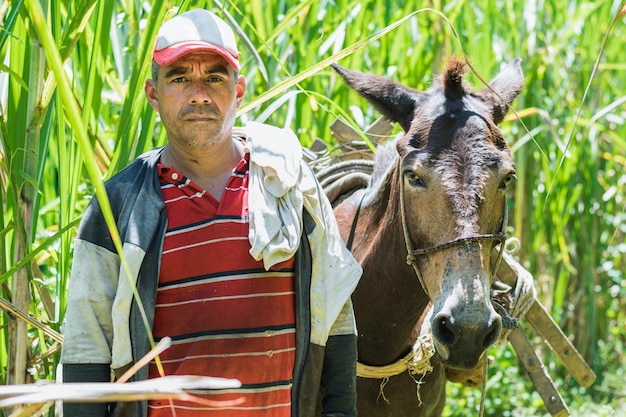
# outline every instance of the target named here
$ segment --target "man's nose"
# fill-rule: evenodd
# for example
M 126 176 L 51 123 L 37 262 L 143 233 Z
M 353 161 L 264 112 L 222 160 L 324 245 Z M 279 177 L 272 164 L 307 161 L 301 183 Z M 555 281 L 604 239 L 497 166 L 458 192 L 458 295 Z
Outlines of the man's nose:
M 208 104 L 212 102 L 212 99 L 209 90 L 203 80 L 198 81 L 194 81 L 192 84 L 191 89 L 190 104 Z

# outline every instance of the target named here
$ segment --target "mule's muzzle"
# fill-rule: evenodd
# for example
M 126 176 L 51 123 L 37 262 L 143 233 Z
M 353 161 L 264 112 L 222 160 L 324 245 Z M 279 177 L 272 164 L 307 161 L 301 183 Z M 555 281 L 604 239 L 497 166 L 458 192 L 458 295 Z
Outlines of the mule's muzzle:
M 487 319 L 477 320 L 473 318 L 465 318 L 445 312 L 440 312 L 433 317 L 432 324 L 432 330 L 435 347 L 445 365 L 450 368 L 459 369 L 470 369 L 476 367 L 484 352 L 499 339 L 502 328 L 502 318 L 494 311 Z

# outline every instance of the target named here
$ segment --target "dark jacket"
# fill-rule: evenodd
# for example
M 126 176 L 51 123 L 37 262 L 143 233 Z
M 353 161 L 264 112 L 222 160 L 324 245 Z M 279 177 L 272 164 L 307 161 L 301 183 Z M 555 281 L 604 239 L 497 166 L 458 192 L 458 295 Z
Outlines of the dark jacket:
M 123 266 L 103 217 L 100 206 L 95 198 L 90 202 L 79 228 L 75 246 L 74 261 L 64 329 L 65 339 L 62 356 L 64 382 L 110 382 L 112 370 L 117 376 L 149 351 L 150 347 L 146 328 L 152 328 L 162 248 L 167 220 L 156 167 L 161 150 L 153 150 L 143 155 L 107 182 L 106 187 L 112 210 L 123 244 L 123 252 L 129 267 Z M 310 294 L 312 261 L 308 237 L 316 226 L 304 210 L 304 232 L 296 256 L 296 358 L 293 376 L 292 401 L 292 416 L 356 416 L 356 334 L 352 332 L 331 333 L 324 347 L 310 342 L 311 324 Z M 147 413 L 147 401 L 112 404 L 92 403 L 64 403 L 65 417 L 105 416 L 145 417 Z M 135 283 L 140 300 L 146 314 L 147 324 L 143 319 L 137 301 L 127 293 L 132 291 L 131 282 Z M 341 315 L 354 320 L 351 303 L 348 299 Z M 145 380 L 149 374 L 146 365 L 134 376 L 134 380 Z

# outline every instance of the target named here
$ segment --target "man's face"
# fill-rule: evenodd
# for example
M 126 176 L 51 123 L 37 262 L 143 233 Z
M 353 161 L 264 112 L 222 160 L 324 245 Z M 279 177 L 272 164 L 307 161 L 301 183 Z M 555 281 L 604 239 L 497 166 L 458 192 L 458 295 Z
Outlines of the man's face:
M 206 51 L 198 51 L 185 55 L 170 65 L 159 68 L 157 81 L 147 80 L 145 89 L 148 100 L 154 109 L 159 112 L 162 121 L 167 131 L 169 141 L 192 147 L 207 147 L 226 139 L 230 140 L 237 110 L 243 100 L 245 89 L 245 78 L 240 75 L 236 81 L 234 69 L 219 55 Z

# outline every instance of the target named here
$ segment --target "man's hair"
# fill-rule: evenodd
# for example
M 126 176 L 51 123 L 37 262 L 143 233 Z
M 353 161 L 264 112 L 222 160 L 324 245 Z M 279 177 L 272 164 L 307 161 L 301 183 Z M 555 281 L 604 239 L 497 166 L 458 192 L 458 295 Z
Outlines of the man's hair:
M 152 60 L 152 80 L 155 82 L 157 82 L 159 67 L 160 67 L 159 64 L 157 64 L 155 60 Z
M 156 83 L 157 81 L 159 69 L 160 67 L 158 63 L 154 60 L 152 60 L 152 68 L 151 66 L 152 72 L 152 80 Z M 239 73 L 238 71 L 234 71 L 234 78 L 236 84 L 238 77 Z

